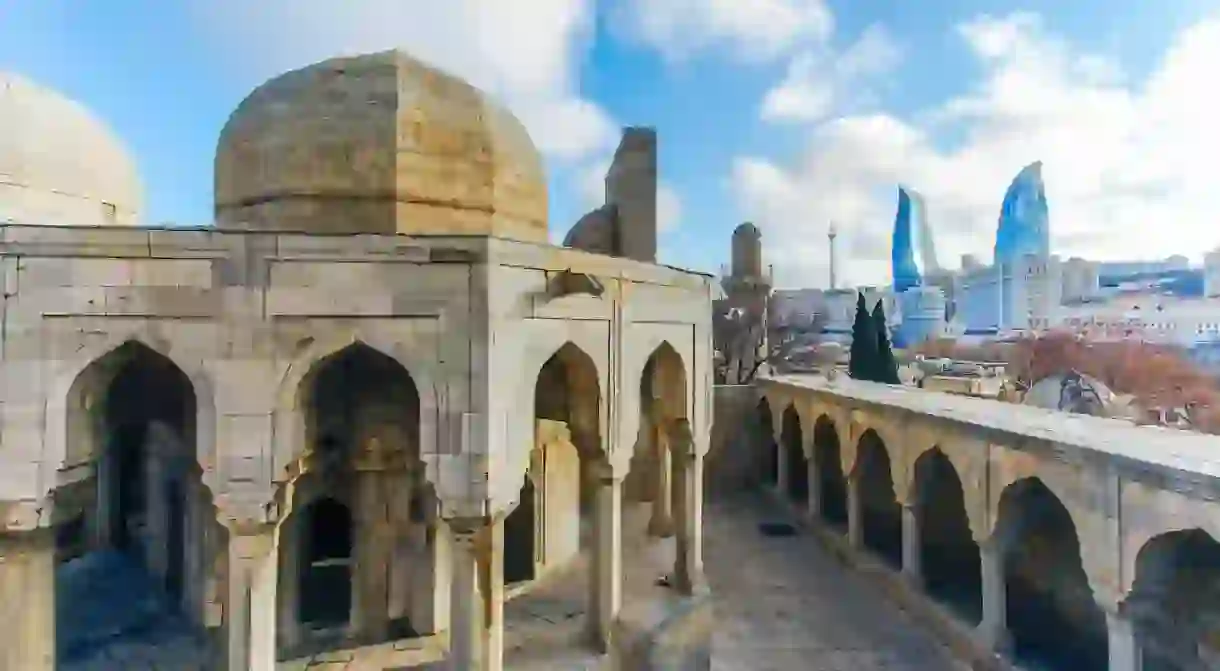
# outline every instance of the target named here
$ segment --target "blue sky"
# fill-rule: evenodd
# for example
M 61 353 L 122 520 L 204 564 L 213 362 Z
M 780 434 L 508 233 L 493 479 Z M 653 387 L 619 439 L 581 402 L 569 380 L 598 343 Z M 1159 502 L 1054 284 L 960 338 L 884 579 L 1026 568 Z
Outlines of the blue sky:
M 824 284 L 826 226 L 835 219 L 844 244 L 837 250 L 850 282 L 886 282 L 887 234 L 899 181 L 925 193 L 943 259 L 990 250 L 1003 185 L 1028 161 L 1045 160 L 1057 251 L 1108 258 L 1171 254 L 1170 243 L 1149 246 L 1138 231 L 1152 221 L 1180 228 L 1189 254 L 1220 243 L 1194 199 L 1210 186 L 1169 166 L 1191 161 L 1198 146 L 1220 138 L 1214 133 L 1194 139 L 1146 130 L 1198 121 L 1220 101 L 1199 99 L 1197 113 L 1179 119 L 1183 75 L 1170 76 L 1215 53 L 1201 37 L 1183 56 L 1172 50 L 1194 27 L 1205 26 L 1216 5 L 1198 0 L 1078 0 L 1074 2 L 980 0 L 882 1 L 759 0 L 753 7 L 710 0 L 531 0 L 510 14 L 479 2 L 456 0 L 446 10 L 421 0 L 269 1 L 256 10 L 233 0 L 158 2 L 150 0 L 0 0 L 0 69 L 19 72 L 86 104 L 130 146 L 145 180 L 147 221 L 198 224 L 210 221 L 212 153 L 226 116 L 252 87 L 281 70 L 337 54 L 400 46 L 493 90 L 519 112 L 549 157 L 553 234 L 560 235 L 597 197 L 589 191 L 614 144 L 613 129 L 626 123 L 658 127 L 662 174 L 675 223 L 662 234 L 664 262 L 714 270 L 726 257 L 731 228 L 747 218 L 759 222 L 783 285 Z M 767 113 L 768 98 L 803 57 L 820 104 Z M 1096 103 L 1098 122 L 1078 117 Z M 1202 81 L 1197 96 L 1214 98 Z

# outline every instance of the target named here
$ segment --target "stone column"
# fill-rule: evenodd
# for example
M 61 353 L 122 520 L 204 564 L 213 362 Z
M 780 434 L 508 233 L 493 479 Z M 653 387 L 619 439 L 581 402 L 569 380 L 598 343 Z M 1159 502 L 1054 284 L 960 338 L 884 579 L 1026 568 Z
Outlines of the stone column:
M 452 528 L 452 557 L 450 641 L 450 670 L 455 671 L 472 671 L 480 668 L 484 658 L 483 639 L 481 635 L 483 610 L 480 606 L 477 576 L 478 572 L 477 551 L 477 527 L 464 525 Z
M 981 568 L 982 598 L 983 614 L 976 631 L 980 644 L 989 650 L 999 653 L 1007 650 L 1009 641 L 1006 617 L 1006 586 L 1004 572 L 1004 559 L 1000 539 L 994 537 L 979 542 Z
M 117 501 L 115 501 L 116 490 L 114 480 L 116 473 L 114 452 L 107 443 L 103 445 L 96 462 L 96 510 L 93 516 L 93 547 L 100 550 L 110 548 L 114 545 L 113 532 L 116 523 L 114 517 L 118 511 Z
M 916 505 L 903 505 L 901 510 L 902 530 L 902 576 L 912 585 L 922 587 L 921 547 L 921 530 L 919 524 L 918 511 Z
M 274 525 L 261 525 L 254 526 L 231 526 L 228 548 L 228 583 L 225 610 L 227 668 L 231 671 L 274 671 L 276 667 L 276 634 L 277 532 Z
M 1143 671 L 1143 654 L 1137 638 L 1133 624 L 1130 619 L 1106 607 L 1106 613 L 1108 636 L 1109 660 L 1109 671 Z
M 820 520 L 822 515 L 822 486 L 820 469 L 818 465 L 817 452 L 817 444 L 811 444 L 810 457 L 807 462 L 807 475 L 808 512 L 812 520 Z
M 682 419 L 674 428 L 671 445 L 679 464 L 679 494 L 680 508 L 679 512 L 680 526 L 677 536 L 673 584 L 683 593 L 689 595 L 702 594 L 707 588 L 702 555 L 703 465 L 703 457 L 698 452 L 690 432 L 689 423 Z
M 387 488 L 386 492 L 391 541 L 389 569 L 388 610 L 390 619 L 406 617 L 411 620 L 414 627 L 419 631 L 420 623 L 415 622 L 412 609 L 413 590 L 418 590 L 421 586 L 412 579 L 421 562 L 427 562 L 425 530 L 416 528 L 410 517 L 413 496 L 417 485 L 408 478 L 401 482 Z
M 184 572 L 183 609 L 191 623 L 202 627 L 205 621 L 204 610 L 206 577 L 205 522 L 210 516 L 206 514 L 203 508 L 201 492 L 202 486 L 196 476 L 186 480 L 183 489 L 186 538 L 184 556 Z
M 612 631 L 621 606 L 622 575 L 621 514 L 621 490 L 622 482 L 609 464 L 604 461 L 596 465 L 592 475 L 596 486 L 595 503 L 594 540 L 590 564 L 591 574 L 589 581 L 590 594 L 589 605 L 590 616 L 589 620 L 590 632 L 594 645 L 599 652 L 609 653 L 612 648 Z
M 671 477 L 672 469 L 672 458 L 671 449 L 662 418 L 651 422 L 648 432 L 656 463 L 655 484 L 652 514 L 648 528 L 648 534 L 658 537 L 668 537 L 674 535 L 674 524 L 672 508 L 673 498 Z
M 27 671 L 53 671 L 56 667 L 55 542 L 53 529 L 34 529 L 0 536 L 0 617 L 5 624 L 0 628 L 0 668 Z
M 504 552 L 503 519 L 499 519 L 483 529 L 478 549 L 479 583 L 481 602 L 483 608 L 482 619 L 483 625 L 478 634 L 483 638 L 481 646 L 484 653 L 483 665 L 478 671 L 503 671 L 504 621 L 504 589 L 503 570 Z
M 355 515 L 356 523 L 354 568 L 352 576 L 352 629 L 362 640 L 383 641 L 389 636 L 389 562 L 391 555 L 392 532 L 386 514 L 386 498 L 382 495 L 384 474 L 379 470 L 359 472 L 356 477 Z
M 777 472 L 776 485 L 776 489 L 782 500 L 788 500 L 788 485 L 790 477 L 789 471 L 792 465 L 788 463 L 788 451 L 785 443 L 782 429 L 775 433 L 774 442 L 776 453 Z
M 278 619 L 277 623 L 279 640 L 286 649 L 293 650 L 302 643 L 302 630 L 299 618 L 299 604 L 301 573 L 302 541 L 303 519 L 301 515 L 293 513 L 289 515 L 281 524 L 280 541 L 281 551 L 277 553 L 280 557 L 280 578 L 278 600 Z
M 167 497 L 167 485 L 169 476 L 167 458 L 164 452 L 173 446 L 163 444 L 163 434 L 155 423 L 149 426 L 144 437 L 145 499 L 145 525 L 140 540 L 150 573 L 158 579 L 159 584 L 164 585 L 168 574 L 168 535 L 169 527 Z
M 863 511 L 861 497 L 861 487 L 858 477 L 854 474 L 847 479 L 847 496 L 848 538 L 851 548 L 858 551 L 863 549 Z
M 420 599 L 416 602 L 422 604 L 412 612 L 417 614 L 411 621 L 420 633 L 436 633 L 449 626 L 451 609 L 452 587 L 452 568 L 454 564 L 454 552 L 453 538 L 448 526 L 430 518 L 429 524 L 425 532 L 428 539 L 428 554 L 425 555 L 426 563 L 420 567 L 414 575 L 419 576 L 417 583 Z

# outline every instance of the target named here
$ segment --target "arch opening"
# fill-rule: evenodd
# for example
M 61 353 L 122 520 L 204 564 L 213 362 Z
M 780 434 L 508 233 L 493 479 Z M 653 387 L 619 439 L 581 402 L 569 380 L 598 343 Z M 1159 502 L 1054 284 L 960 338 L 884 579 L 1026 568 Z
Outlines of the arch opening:
M 802 429 L 799 415 L 795 408 L 791 406 L 784 411 L 782 434 L 786 458 L 787 474 L 787 496 L 793 503 L 807 504 L 809 493 L 809 470 L 808 461 L 804 454 Z
M 528 488 L 534 487 L 534 510 L 527 517 L 524 512 L 511 531 L 506 525 L 504 545 L 517 545 L 522 565 L 527 544 L 533 548 L 533 580 L 513 590 L 505 610 L 506 622 L 533 620 L 536 604 L 545 603 L 550 607 L 562 602 L 574 613 L 590 613 L 588 585 L 596 579 L 593 555 L 596 538 L 594 509 L 606 462 L 601 443 L 599 370 L 590 356 L 570 341 L 558 349 L 540 368 L 533 385 L 533 445 L 527 479 L 534 482 L 523 484 L 523 501 L 511 515 L 519 514 Z M 560 626 L 578 627 L 582 618 L 574 617 Z M 506 565 L 505 581 L 510 580 Z
M 1018 661 L 1049 669 L 1069 671 L 1104 671 L 1108 664 L 1108 636 L 1105 615 L 1095 600 L 1082 564 L 1079 541 L 1074 523 L 1066 507 L 1042 481 L 1036 478 L 1028 478 L 1009 485 L 1001 495 L 996 530 L 1002 551 L 1006 594 L 1006 616 L 1014 654 Z
M 980 549 L 973 536 L 967 514 L 962 482 L 952 463 L 942 451 L 935 448 L 923 454 L 916 460 L 914 478 L 920 546 L 920 566 L 925 589 L 931 597 L 945 604 L 972 626 L 982 620 L 982 590 Z
M 1137 555 L 1135 580 L 1131 591 L 1121 608 L 1132 621 L 1143 656 L 1143 670 L 1148 671 L 1194 671 L 1216 667 L 1220 662 L 1220 542 L 1199 528 L 1163 534 L 1147 542 Z
M 819 480 L 820 511 L 822 519 L 831 526 L 841 530 L 846 528 L 848 520 L 847 501 L 847 482 L 843 471 L 838 433 L 832 419 L 822 415 L 815 423 L 814 436 L 814 458 Z
M 760 400 L 756 410 L 758 436 L 757 441 L 759 471 L 764 483 L 772 487 L 777 487 L 779 480 L 779 466 L 778 451 L 779 447 L 774 440 L 772 411 L 768 402 L 765 398 Z
M 675 421 L 687 418 L 688 396 L 685 364 L 680 354 L 667 342 L 663 342 L 651 353 L 644 366 L 639 381 L 639 405 L 640 427 L 624 481 L 621 500 L 623 581 L 627 584 L 647 584 L 667 574 L 672 566 L 673 548 L 680 517 L 684 514 L 681 498 L 682 463 L 670 446 L 670 433 Z
M 70 386 L 67 402 L 67 460 L 72 465 L 94 462 L 96 476 L 57 492 L 64 500 L 84 503 L 81 513 L 57 532 L 57 645 L 61 661 L 83 661 L 106 656 L 116 640 L 116 629 L 125 640 L 148 641 L 180 628 L 202 629 L 204 621 L 205 560 L 211 529 L 217 525 L 196 457 L 197 393 L 188 375 L 166 356 L 137 341 L 127 341 L 86 366 Z M 186 659 L 203 657 L 202 643 L 182 640 L 179 651 Z
M 863 538 L 864 544 L 886 562 L 897 568 L 902 567 L 902 534 L 901 507 L 897 500 L 893 484 L 890 458 L 885 444 L 877 433 L 870 429 L 864 433 L 859 442 L 856 467 L 859 480 Z
M 420 454 L 420 396 L 410 372 L 394 358 L 358 340 L 316 362 L 302 380 L 298 395 L 305 438 L 304 450 L 291 469 L 294 496 L 289 517 L 282 526 L 279 552 L 277 655 L 282 660 L 317 652 L 347 640 L 370 644 L 436 631 L 434 608 L 436 572 L 437 525 L 435 495 L 427 484 Z

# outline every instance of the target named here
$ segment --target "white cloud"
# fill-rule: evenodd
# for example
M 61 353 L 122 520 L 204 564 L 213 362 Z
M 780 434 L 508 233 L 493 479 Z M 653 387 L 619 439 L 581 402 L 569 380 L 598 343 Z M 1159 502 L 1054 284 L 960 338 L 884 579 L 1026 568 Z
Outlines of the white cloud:
M 1085 53 L 1047 31 L 1039 17 L 1024 13 L 1003 17 L 980 17 L 960 25 L 957 30 L 984 70 L 980 78 L 960 94 L 907 118 L 883 111 L 840 118 L 812 126 L 809 149 L 792 165 L 778 165 L 760 157 L 738 159 L 733 180 L 745 213 L 761 225 L 768 254 L 783 284 L 824 285 L 827 260 L 826 228 L 832 220 L 839 225 L 840 274 L 849 282 L 888 282 L 889 240 L 898 182 L 911 185 L 925 195 L 943 262 L 967 252 L 990 256 L 1002 192 L 1019 169 L 1033 160 L 1044 160 L 1055 253 L 1104 259 L 1161 257 L 1174 253 L 1198 254 L 1220 243 L 1220 229 L 1215 225 L 1214 157 L 1220 149 L 1220 98 L 1209 93 L 1206 84 L 1220 57 L 1220 20 L 1201 22 L 1181 33 L 1145 81 L 1129 82 L 1119 63 L 1102 55 Z
M 599 207 L 605 203 L 605 175 L 611 164 L 610 158 L 591 163 L 578 173 L 577 190 L 581 205 L 586 211 Z M 662 180 L 658 183 L 656 208 L 658 232 L 662 234 L 675 230 L 680 224 L 682 213 L 681 198 L 673 187 Z
M 869 103 L 875 96 L 868 86 L 874 78 L 889 71 L 897 64 L 901 50 L 883 26 L 875 25 L 869 28 L 852 44 L 840 53 L 835 53 L 824 45 L 816 45 L 801 52 L 790 61 L 784 79 L 764 96 L 761 114 L 764 120 L 809 122 L 823 119 L 842 106 Z
M 603 109 L 578 95 L 577 69 L 592 39 L 594 0 L 533 0 L 523 3 L 452 0 L 431 3 L 425 0 L 268 0 L 212 0 L 191 3 L 195 29 L 212 42 L 233 73 L 252 87 L 277 74 L 337 55 L 400 48 L 456 74 L 497 95 L 525 122 L 539 148 L 557 158 L 578 159 L 613 146 L 619 130 Z
M 748 3 L 737 0 L 626 0 L 611 13 L 615 23 L 622 33 L 656 49 L 669 58 L 679 60 L 711 49 L 729 47 L 737 57 L 750 61 L 768 60 L 779 56 L 804 43 L 825 41 L 833 31 L 833 16 L 824 0 L 754 0 Z

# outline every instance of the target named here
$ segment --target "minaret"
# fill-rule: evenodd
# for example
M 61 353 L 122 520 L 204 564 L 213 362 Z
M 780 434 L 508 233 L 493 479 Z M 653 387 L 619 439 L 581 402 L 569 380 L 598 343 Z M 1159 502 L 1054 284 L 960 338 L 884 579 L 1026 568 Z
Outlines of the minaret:
M 837 287 L 836 266 L 836 251 L 835 244 L 837 236 L 837 229 L 835 224 L 831 222 L 828 232 L 829 246 L 829 289 L 834 291 Z

